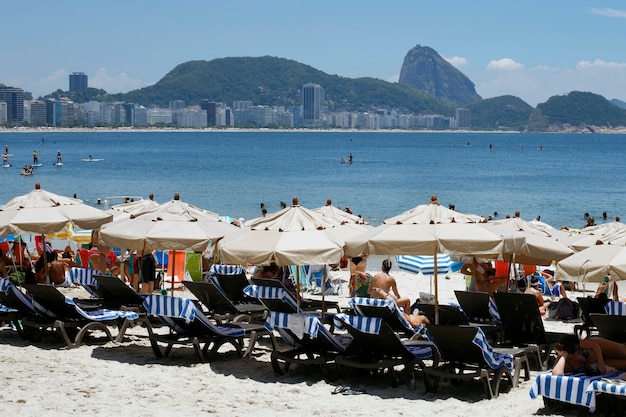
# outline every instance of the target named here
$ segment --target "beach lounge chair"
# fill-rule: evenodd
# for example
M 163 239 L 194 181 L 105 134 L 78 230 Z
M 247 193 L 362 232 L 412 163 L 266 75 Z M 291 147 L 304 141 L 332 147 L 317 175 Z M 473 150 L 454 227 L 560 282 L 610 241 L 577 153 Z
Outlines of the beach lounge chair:
M 188 282 L 190 280 L 199 282 L 203 280 L 202 259 L 202 254 L 197 252 L 187 252 L 185 262 L 185 278 Z
M 605 313 L 608 315 L 617 315 L 626 316 L 626 302 L 616 301 L 609 301 L 604 305 Z
M 439 320 L 439 325 L 449 325 L 447 326 L 465 325 L 469 324 L 468 317 L 456 306 L 441 304 L 438 306 Z M 421 314 L 423 314 L 428 317 L 429 321 L 434 324 L 435 322 L 435 305 L 430 303 L 422 303 L 418 302 L 417 305 Z
M 217 280 L 217 274 L 228 275 L 233 275 L 238 274 L 245 273 L 244 269 L 241 265 L 221 264 L 212 264 L 208 272 L 208 277 L 205 277 L 204 280 L 211 280 L 215 284 L 219 285 L 219 282 Z
M 626 343 L 626 316 L 590 313 L 590 318 L 597 329 L 599 336 L 619 343 Z
M 224 294 L 233 302 L 252 302 L 246 294 L 244 294 L 244 290 L 250 283 L 243 271 L 236 274 L 227 274 L 215 273 L 215 279 L 217 284 Z
M 20 335 L 27 340 L 35 342 L 40 340 L 46 328 L 52 327 L 56 319 L 55 315 L 44 307 L 38 304 L 30 295 L 26 294 L 19 288 L 8 278 L 0 278 L 0 304 L 15 311 L 18 321 L 16 324 L 16 329 Z
M 432 342 L 424 340 L 406 340 L 402 341 L 389 325 L 383 319 L 376 317 L 370 317 L 356 316 L 339 313 L 334 316 L 335 329 L 346 330 L 354 339 L 345 352 L 338 355 L 335 360 L 338 365 L 353 368 L 387 372 L 391 379 L 391 385 L 395 387 L 402 382 L 413 380 L 415 372 L 425 368 L 424 360 L 437 360 L 436 351 Z M 395 367 L 403 367 L 399 375 Z
M 268 305 L 268 302 L 272 303 L 271 299 L 264 300 L 258 297 L 271 311 L 278 311 L 286 313 L 293 313 L 297 312 L 297 306 L 299 301 L 301 311 L 321 311 L 322 307 L 326 311 L 330 309 L 340 312 L 339 304 L 337 301 L 306 298 L 300 297 L 299 300 L 288 290 L 280 280 L 264 278 L 252 278 L 251 280 L 256 286 L 278 288 L 283 290 L 280 295 L 280 299 L 289 299 L 289 304 L 296 304 L 296 310 L 294 311 L 282 309 L 283 310 L 275 310 Z M 269 291 L 262 294 L 273 294 Z
M 382 319 L 397 333 L 399 333 L 405 337 L 410 338 L 414 337 L 420 333 L 421 329 L 416 329 L 409 323 L 394 301 L 390 300 L 358 297 L 353 297 L 348 302 L 349 307 L 353 309 L 358 315 L 368 317 L 377 317 Z
M 167 269 L 164 275 L 163 284 L 165 289 L 173 288 L 177 289 L 182 287 L 185 274 L 186 251 L 169 251 L 168 258 Z
M 559 339 L 567 333 L 546 332 L 543 325 L 543 321 L 537 305 L 536 297 L 532 294 L 495 292 L 494 297 L 500 316 L 503 335 L 502 346 L 527 348 L 527 352 L 534 351 L 537 356 L 539 364 L 542 370 L 547 370 L 552 349 Z
M 591 297 L 577 297 L 577 301 L 580 307 L 582 324 L 578 324 L 574 326 L 574 332 L 581 336 L 584 331 L 588 337 L 593 333 L 597 333 L 598 329 L 593 322 L 593 318 L 589 316 L 591 313 L 598 314 L 606 314 L 605 307 L 608 301 L 607 299 L 602 299 Z
M 102 295 L 101 299 L 104 305 L 110 306 L 107 308 L 113 308 L 126 310 L 130 310 L 138 312 L 144 312 L 143 305 L 144 296 L 136 291 L 116 276 L 94 275 L 93 277 L 99 285 L 99 291 Z
M 455 290 L 454 292 L 460 307 L 470 323 L 489 324 L 497 325 L 498 321 L 493 316 L 493 311 L 490 307 L 490 298 L 488 293 L 482 292 L 467 291 Z
M 270 312 L 265 322 L 265 326 L 268 330 L 276 332 L 281 336 L 275 345 L 271 355 L 272 366 L 275 373 L 280 374 L 286 373 L 292 363 L 303 365 L 316 365 L 321 367 L 324 377 L 333 380 L 336 375 L 331 375 L 329 365 L 334 364 L 335 357 L 339 354 L 345 352 L 352 339 L 346 335 L 336 335 L 330 332 L 321 322 L 318 316 L 305 313 L 293 314 Z
M 69 271 L 69 277 L 70 283 L 80 285 L 94 298 L 98 299 L 103 298 L 106 294 L 100 290 L 98 281 L 94 279 L 94 275 L 103 275 L 100 271 L 90 268 L 75 267 L 71 267 Z
M 506 377 L 513 387 L 517 386 L 521 369 L 525 371 L 525 381 L 530 379 L 530 371 L 527 358 L 523 349 L 494 349 L 489 343 L 484 333 L 479 327 L 469 326 L 429 326 L 426 332 L 429 338 L 436 346 L 440 360 L 438 364 L 424 370 L 427 390 L 435 392 L 442 377 L 454 380 L 479 378 L 484 384 L 485 389 L 490 398 L 498 397 L 499 393 L 501 380 Z M 515 372 L 515 377 L 510 373 Z
M 273 334 L 265 329 L 264 325 L 237 323 L 217 324 L 213 322 L 194 304 L 192 299 L 151 294 L 144 299 L 144 306 L 149 316 L 157 317 L 161 322 L 172 330 L 170 334 L 162 335 L 154 333 L 150 334 L 151 345 L 156 357 L 167 357 L 171 351 L 172 347 L 177 344 L 192 345 L 200 361 L 211 361 L 216 357 L 221 346 L 228 343 L 234 347 L 238 355 L 242 356 L 244 338 L 248 338 L 249 342 L 243 356 L 248 357 L 255 346 L 257 338 L 261 335 L 266 334 L 273 338 Z M 161 351 L 159 343 L 166 344 L 165 350 Z
M 607 382 L 620 377 L 622 372 L 605 375 L 589 376 L 582 374 L 560 375 L 552 375 L 551 370 L 537 375 L 529 393 L 532 400 L 543 396 L 545 406 L 549 406 L 557 401 L 588 408 L 591 413 L 596 411 L 598 397 L 597 394 L 602 392 L 602 389 L 612 385 L 613 389 L 619 386 L 610 383 L 603 388 L 598 385 L 603 381 Z
M 52 312 L 56 318 L 52 327 L 58 331 L 69 348 L 79 347 L 83 337 L 92 331 L 99 330 L 104 332 L 109 340 L 114 340 L 108 326 L 114 326 L 118 328 L 118 334 L 115 341 L 120 343 L 128 326 L 141 320 L 136 312 L 103 309 L 91 310 L 84 310 L 72 300 L 66 297 L 53 286 L 37 284 L 24 284 L 24 287 L 33 298 L 48 311 Z M 148 325 L 147 321 L 143 322 Z
M 221 290 L 221 289 L 211 282 L 197 282 L 193 281 L 185 283 L 186 288 L 201 302 L 206 309 L 206 313 L 214 318 L 219 322 L 226 321 L 236 321 L 261 319 L 265 319 L 268 311 L 266 307 L 258 301 L 232 302 Z

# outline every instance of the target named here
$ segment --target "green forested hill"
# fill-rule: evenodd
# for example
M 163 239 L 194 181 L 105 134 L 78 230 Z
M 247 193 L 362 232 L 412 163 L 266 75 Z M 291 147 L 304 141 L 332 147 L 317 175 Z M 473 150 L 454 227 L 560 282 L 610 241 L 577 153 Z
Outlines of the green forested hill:
M 493 130 L 497 129 L 512 130 L 524 130 L 528 121 L 529 117 L 532 111 L 532 107 L 519 98 L 514 96 L 507 95 L 483 100 L 468 106 L 471 111 L 471 124 L 473 129 L 482 129 Z
M 327 104 L 332 111 L 348 110 L 355 111 L 365 111 L 377 108 L 393 108 L 416 113 L 422 112 L 452 115 L 455 109 L 412 87 L 370 78 L 351 79 L 325 73 L 303 64 L 287 59 L 266 56 L 256 58 L 252 57 L 224 58 L 207 61 L 190 61 L 177 66 L 154 85 L 116 96 L 117 99 L 146 105 L 157 104 L 166 107 L 169 101 L 177 99 L 183 100 L 189 105 L 199 103 L 203 98 L 232 105 L 233 100 L 250 100 L 256 105 L 281 105 L 288 106 L 301 104 L 301 86 L 307 83 L 318 83 L 324 88 Z
M 582 128 L 586 126 L 602 126 L 607 127 L 626 126 L 626 110 L 618 107 L 599 95 L 587 92 L 573 91 L 566 95 L 560 96 L 553 96 L 544 103 L 539 104 L 532 112 L 529 119 L 528 130 L 535 131 L 559 131 L 569 127 Z

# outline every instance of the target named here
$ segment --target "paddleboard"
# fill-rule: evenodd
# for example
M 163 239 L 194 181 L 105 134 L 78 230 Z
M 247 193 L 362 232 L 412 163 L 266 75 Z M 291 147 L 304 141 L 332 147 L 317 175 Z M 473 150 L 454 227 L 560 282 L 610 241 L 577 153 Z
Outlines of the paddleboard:
M 87 162 L 97 162 L 102 161 L 105 159 L 103 158 L 94 158 L 90 159 L 88 158 L 84 158 L 86 159 L 82 159 L 82 161 Z
M 63 166 L 63 163 L 61 162 L 57 162 L 52 164 L 54 165 L 52 166 Z
M 43 165 L 40 163 L 36 164 L 33 164 L 30 166 L 35 167 L 40 167 Z
M 3 168 L 8 168 L 12 166 L 11 164 L 5 164 L 4 163 Z

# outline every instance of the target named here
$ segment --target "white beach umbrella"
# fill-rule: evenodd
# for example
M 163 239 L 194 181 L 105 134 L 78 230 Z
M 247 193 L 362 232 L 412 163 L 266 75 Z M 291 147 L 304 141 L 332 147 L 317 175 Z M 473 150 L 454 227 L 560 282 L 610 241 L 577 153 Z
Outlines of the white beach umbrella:
M 358 216 L 349 213 L 339 208 L 332 205 L 332 200 L 328 198 L 326 205 L 313 209 L 313 211 L 325 217 L 331 218 L 333 220 L 342 224 L 349 223 L 363 224 L 367 224 L 364 219 Z
M 438 323 L 438 278 L 437 253 L 447 253 L 456 257 L 467 256 L 485 259 L 503 259 L 505 255 L 522 252 L 526 239 L 517 232 L 498 229 L 483 223 L 442 223 L 440 224 L 383 224 L 346 241 L 344 248 L 347 256 L 356 257 L 364 254 L 393 256 L 398 255 L 433 255 L 435 262 L 434 274 L 435 288 L 435 323 Z
M 622 280 L 626 279 L 626 246 L 622 245 L 615 245 L 602 244 L 589 247 L 564 259 L 556 264 L 555 278 L 559 280 L 568 281 L 575 281 L 583 283 L 590 282 L 602 282 L 605 276 L 610 274 L 614 280 Z
M 383 224 L 427 224 L 450 223 L 476 223 L 486 221 L 483 217 L 476 215 L 468 214 L 464 214 L 448 208 L 441 206 L 433 194 L 429 203 L 417 206 L 400 214 L 384 220 Z
M 132 215 L 128 218 L 112 222 L 101 229 L 99 235 L 100 242 L 108 246 L 142 250 L 146 247 L 157 250 L 185 250 L 201 252 L 207 248 L 211 243 L 220 239 L 229 234 L 241 232 L 239 228 L 221 220 L 218 215 L 210 211 L 201 209 L 180 200 L 177 193 L 172 201 L 157 206 L 155 209 L 143 212 L 137 215 Z
M 24 195 L 16 197 L 6 203 L 0 211 L 0 233 L 4 236 L 9 233 L 18 234 L 51 234 L 65 231 L 71 224 L 79 229 L 98 229 L 104 224 L 110 222 L 113 217 L 101 210 L 85 204 L 81 200 L 62 196 L 42 190 L 38 182 L 34 190 Z

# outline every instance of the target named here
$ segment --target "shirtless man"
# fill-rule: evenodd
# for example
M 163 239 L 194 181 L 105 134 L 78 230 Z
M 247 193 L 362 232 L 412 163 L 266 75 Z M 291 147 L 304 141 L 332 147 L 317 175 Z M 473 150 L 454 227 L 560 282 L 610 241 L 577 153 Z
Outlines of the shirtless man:
M 410 299 L 407 297 L 401 297 L 397 288 L 396 280 L 388 274 L 392 266 L 392 262 L 387 259 L 382 262 L 381 272 L 374 276 L 369 286 L 368 292 L 371 298 L 378 299 L 386 299 L 394 301 L 397 306 L 401 308 L 405 317 L 411 324 L 415 328 L 424 325 L 429 324 L 429 320 L 424 316 L 419 314 L 417 310 L 411 314 Z

